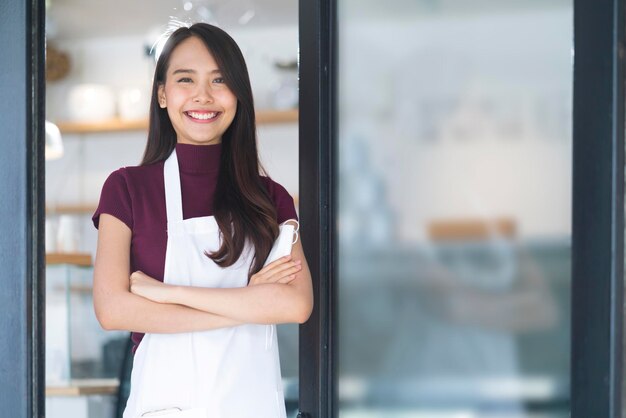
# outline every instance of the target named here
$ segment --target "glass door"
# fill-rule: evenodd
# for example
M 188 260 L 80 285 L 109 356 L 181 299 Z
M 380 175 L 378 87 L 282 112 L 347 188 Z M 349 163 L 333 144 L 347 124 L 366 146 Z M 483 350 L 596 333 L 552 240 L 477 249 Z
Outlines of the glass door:
M 388 2 L 338 0 L 337 5 L 337 66 L 336 243 L 338 416 L 342 418 L 391 417 L 465 418 L 510 417 L 556 418 L 569 416 L 570 360 L 572 177 L 573 4 L 572 0 L 484 2 L 424 1 L 395 0 Z

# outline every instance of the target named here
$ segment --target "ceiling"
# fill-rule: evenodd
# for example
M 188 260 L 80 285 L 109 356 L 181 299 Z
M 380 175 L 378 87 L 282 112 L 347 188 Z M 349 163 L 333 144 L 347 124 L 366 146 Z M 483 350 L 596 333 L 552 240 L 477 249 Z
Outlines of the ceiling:
M 204 21 L 217 24 L 227 29 L 264 26 L 297 25 L 298 17 L 298 0 L 105 0 L 46 0 L 47 22 L 46 32 L 49 39 L 60 40 L 137 35 L 144 35 L 159 28 L 164 29 L 172 17 L 185 21 Z

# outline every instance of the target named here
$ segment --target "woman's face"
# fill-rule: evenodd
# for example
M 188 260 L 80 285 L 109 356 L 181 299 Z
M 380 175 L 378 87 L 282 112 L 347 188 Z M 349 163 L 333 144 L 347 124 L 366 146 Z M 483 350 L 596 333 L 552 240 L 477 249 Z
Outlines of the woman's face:
M 170 119 L 177 135 L 177 142 L 198 145 L 220 144 L 223 134 L 230 125 L 235 115 L 237 106 L 237 99 L 225 83 L 218 67 L 212 55 L 201 40 L 194 36 L 186 39 L 176 46 L 171 55 L 164 85 L 160 85 L 158 90 L 159 104 L 161 108 L 166 108 Z

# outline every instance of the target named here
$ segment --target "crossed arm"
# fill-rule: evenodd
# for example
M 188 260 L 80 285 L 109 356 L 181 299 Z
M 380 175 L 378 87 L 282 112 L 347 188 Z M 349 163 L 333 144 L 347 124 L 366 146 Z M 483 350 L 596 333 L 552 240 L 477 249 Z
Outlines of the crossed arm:
M 131 230 L 122 222 L 109 214 L 102 214 L 100 218 L 97 253 L 94 270 L 94 308 L 98 319 L 103 328 L 139 332 L 168 333 L 198 331 L 232 326 L 247 323 L 270 323 L 305 322 L 310 315 L 313 304 L 311 277 L 300 242 L 294 245 L 292 252 L 293 259 L 302 261 L 302 268 L 289 283 L 263 283 L 240 288 L 207 288 L 167 285 L 146 275 L 134 274 L 135 280 L 130 281 L 130 248 Z

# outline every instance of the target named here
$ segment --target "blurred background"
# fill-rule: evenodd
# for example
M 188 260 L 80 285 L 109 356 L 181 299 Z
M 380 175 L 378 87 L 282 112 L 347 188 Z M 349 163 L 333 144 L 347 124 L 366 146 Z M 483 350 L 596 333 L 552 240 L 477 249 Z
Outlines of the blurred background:
M 572 106 L 573 3 L 565 0 L 389 0 L 338 0 L 337 149 L 336 208 L 339 356 L 336 360 L 339 392 L 339 418 L 557 418 L 569 416 Z M 258 114 L 259 147 L 265 168 L 298 200 L 298 127 L 297 96 L 298 14 L 296 0 L 108 1 L 49 0 L 48 5 L 47 96 L 48 144 L 46 168 L 47 230 L 47 412 L 49 416 L 112 417 L 124 402 L 127 334 L 101 331 L 92 311 L 90 289 L 96 234 L 90 219 L 106 176 L 121 166 L 138 164 L 145 146 L 147 99 L 159 37 L 171 22 L 204 21 L 218 24 L 231 33 L 243 50 L 250 71 Z M 298 369 L 297 326 L 279 327 L 281 364 L 289 417 L 297 415 Z
M 525 417 L 569 417 L 569 348 L 572 157 L 571 131 L 573 16 L 572 1 L 398 0 L 387 2 L 338 0 L 338 184 L 337 197 L 339 357 L 339 417 L 417 417 L 432 418 Z

